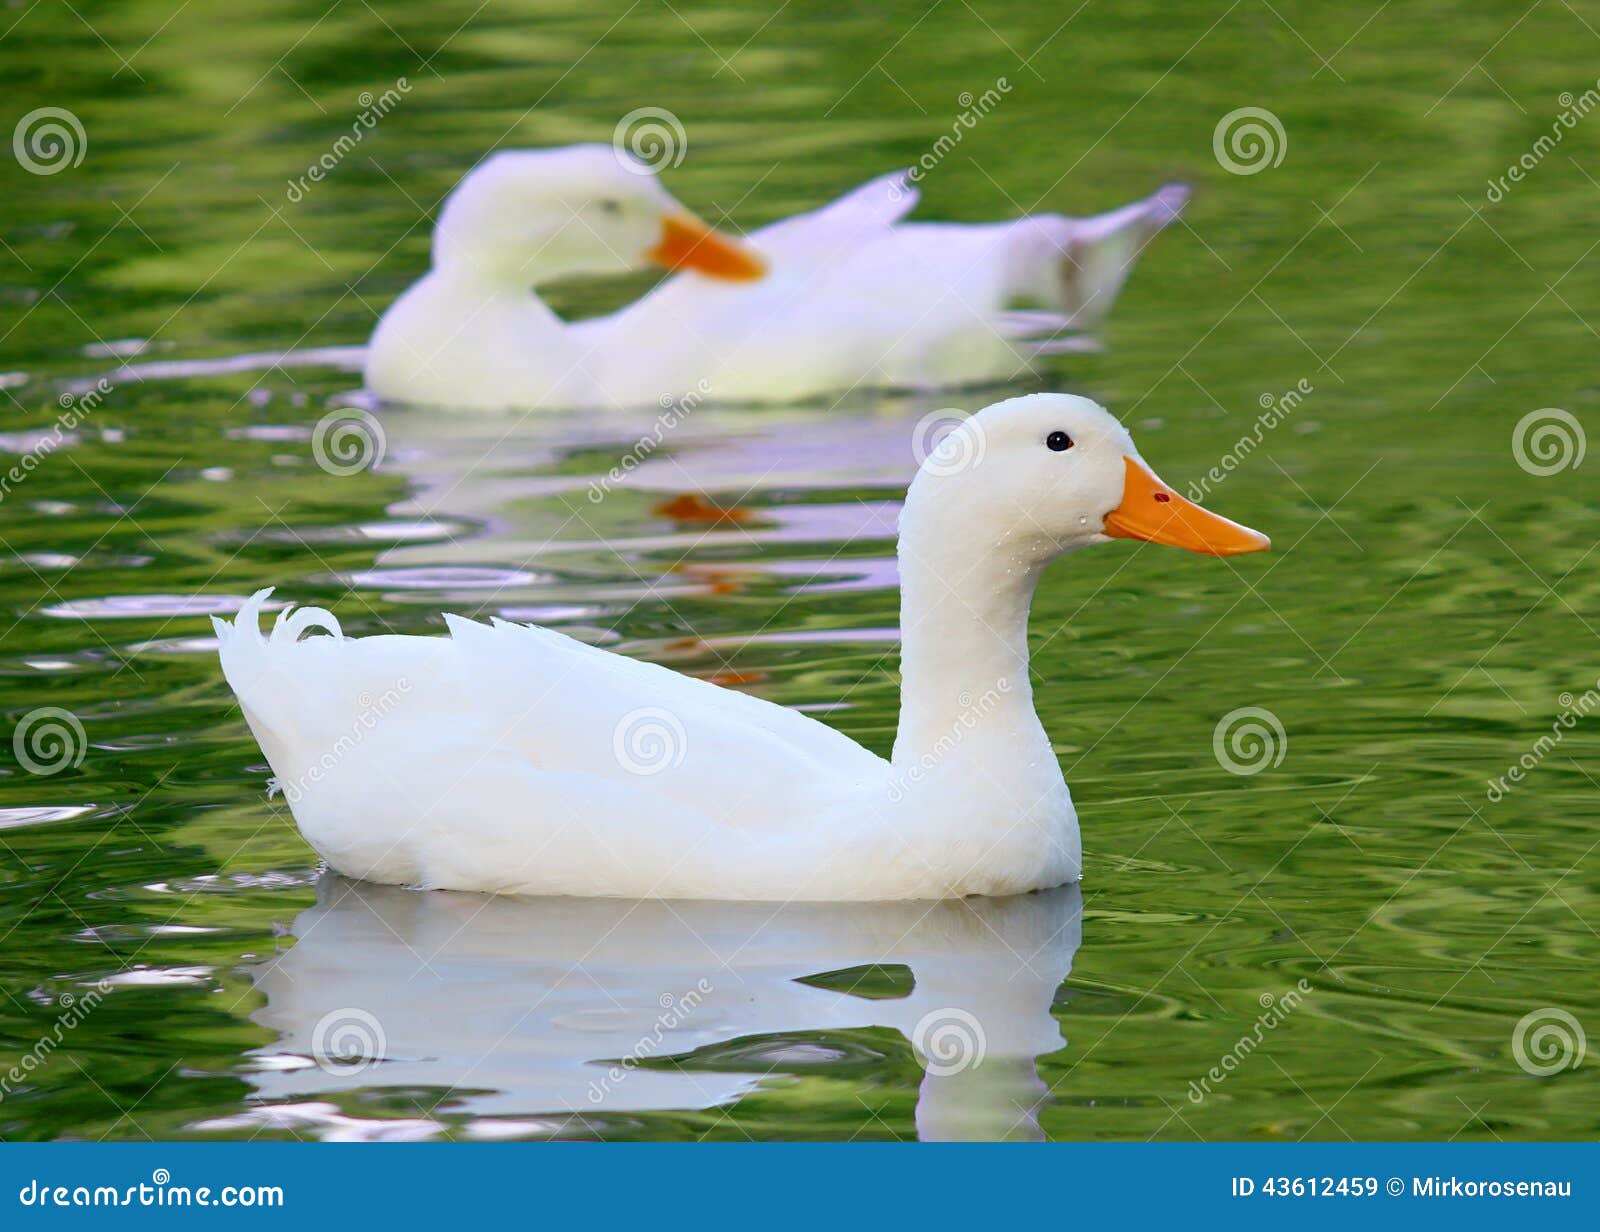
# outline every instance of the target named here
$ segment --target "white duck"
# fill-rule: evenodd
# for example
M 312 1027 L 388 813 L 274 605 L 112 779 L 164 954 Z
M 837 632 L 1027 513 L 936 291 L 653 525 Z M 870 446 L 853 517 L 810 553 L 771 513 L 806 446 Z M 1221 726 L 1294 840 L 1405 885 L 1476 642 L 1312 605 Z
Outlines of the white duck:
M 994 404 L 962 423 L 941 442 L 910 485 L 901 519 L 902 709 L 892 757 L 885 761 L 821 722 L 775 704 L 583 644 L 546 628 L 446 617 L 450 638 L 387 635 L 347 640 L 325 610 L 283 611 L 268 639 L 257 628 L 265 590 L 252 597 L 232 624 L 216 619 L 222 668 L 306 838 L 337 872 L 370 880 L 477 891 L 657 898 L 800 900 L 913 899 L 1022 892 L 1078 879 L 1082 856 L 1076 813 L 1052 747 L 1034 711 L 1028 673 L 1027 615 L 1041 569 L 1064 552 L 1114 537 L 1144 539 L 1220 556 L 1266 549 L 1268 538 L 1192 504 L 1156 479 L 1115 417 L 1084 397 L 1038 393 Z M 333 636 L 299 639 L 312 626 Z
M 447 199 L 434 230 L 432 270 L 389 307 L 373 334 L 364 366 L 367 388 L 385 401 L 473 409 L 663 405 L 679 397 L 741 402 L 791 401 L 854 387 L 923 389 L 1012 379 L 1029 371 L 1036 355 L 1076 344 L 1057 335 L 1092 327 L 1105 316 L 1145 243 L 1180 212 L 1189 192 L 1176 184 L 1115 212 L 1083 220 L 1047 213 L 995 224 L 901 223 L 918 197 L 899 173 L 874 180 L 827 207 L 762 228 L 745 244 L 710 230 L 669 195 L 646 166 L 608 145 L 497 153 L 469 172 Z M 569 324 L 556 316 L 531 289 L 560 277 L 641 270 L 653 264 L 683 271 L 619 313 Z

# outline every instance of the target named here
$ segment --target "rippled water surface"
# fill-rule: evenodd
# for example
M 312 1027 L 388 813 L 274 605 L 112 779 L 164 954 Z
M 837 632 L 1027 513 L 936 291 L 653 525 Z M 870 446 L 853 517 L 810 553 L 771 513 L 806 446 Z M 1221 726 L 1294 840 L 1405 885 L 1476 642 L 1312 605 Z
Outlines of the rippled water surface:
M 0 780 L 1 1135 L 8 1137 L 585 1137 L 1522 1138 L 1596 1134 L 1596 1067 L 1515 1047 L 1524 1016 L 1600 1030 L 1597 714 L 1580 714 L 1600 672 L 1594 465 L 1518 465 L 1515 427 L 1543 407 L 1597 426 L 1595 216 L 1600 120 L 1581 120 L 1497 201 L 1488 189 L 1595 79 L 1596 24 L 1565 4 L 1355 11 L 1306 4 L 793 6 L 556 4 L 231 5 L 225 27 L 198 6 L 141 1 L 12 9 L 1 68 L 9 123 L 34 106 L 70 107 L 88 137 L 83 162 L 43 177 L 0 164 L 0 446 L 15 463 L 119 356 L 170 360 L 363 342 L 379 310 L 425 266 L 430 208 L 484 148 L 606 139 L 621 112 L 654 103 L 682 118 L 690 146 L 669 184 L 693 208 L 754 227 L 928 152 L 972 94 L 1005 77 L 1010 91 L 925 178 L 923 214 L 976 221 L 1034 206 L 1090 213 L 1186 178 L 1195 204 L 1145 255 L 1097 354 L 1062 357 L 1049 380 L 1114 408 L 1164 477 L 1182 488 L 1219 464 L 1269 400 L 1303 384 L 1304 402 L 1216 485 L 1207 503 L 1274 536 L 1275 553 L 1223 562 L 1125 542 L 1078 555 L 1047 574 L 1032 621 L 1035 689 L 1084 821 L 1085 885 L 1020 900 L 840 908 L 477 899 L 357 885 L 318 873 L 217 670 L 209 620 L 260 587 L 335 610 L 348 633 L 442 633 L 440 610 L 523 619 L 802 708 L 886 753 L 898 702 L 893 526 L 922 414 L 987 398 L 857 396 L 786 409 L 700 408 L 603 502 L 587 497 L 653 415 L 453 416 L 383 409 L 384 463 L 338 478 L 314 464 L 311 428 L 356 382 L 334 366 L 109 383 L 73 432 L 0 500 L 0 666 L 7 731 Z M 1246 104 L 1271 109 L 1285 130 L 1282 165 L 1235 176 L 1213 154 L 1216 121 Z M 84 731 L 82 762 L 30 774 L 8 738 L 43 706 L 66 710 Z M 391 113 L 297 203 L 286 187 L 402 75 L 411 87 Z M 1220 721 L 1249 706 L 1282 724 L 1267 756 L 1232 774 L 1213 746 Z M 550 299 L 569 314 L 618 304 L 646 282 L 560 286 Z M 311 1061 L 374 1022 L 386 1038 L 382 1064 Z M 935 1044 L 976 1024 L 986 1048 L 978 1067 L 942 1065 Z M 1488 790 L 1525 757 L 1523 782 Z

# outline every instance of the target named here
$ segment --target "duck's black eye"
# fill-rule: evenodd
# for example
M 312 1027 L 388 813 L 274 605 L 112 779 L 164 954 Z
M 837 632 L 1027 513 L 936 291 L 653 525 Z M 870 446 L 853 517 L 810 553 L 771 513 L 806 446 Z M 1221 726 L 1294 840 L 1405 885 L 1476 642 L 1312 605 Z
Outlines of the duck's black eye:
M 1057 430 L 1050 433 L 1047 438 L 1046 443 L 1050 450 L 1059 452 L 1069 450 L 1074 443 L 1066 432 Z
M 598 202 L 598 206 L 601 211 L 609 215 L 616 215 L 620 214 L 622 208 L 621 201 L 614 199 L 603 199 Z

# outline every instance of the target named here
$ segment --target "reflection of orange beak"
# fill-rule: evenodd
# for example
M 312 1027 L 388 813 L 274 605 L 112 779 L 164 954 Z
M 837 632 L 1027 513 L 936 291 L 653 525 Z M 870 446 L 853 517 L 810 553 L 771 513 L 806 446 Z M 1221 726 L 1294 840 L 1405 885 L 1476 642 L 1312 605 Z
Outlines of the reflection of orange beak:
M 762 278 L 767 268 L 765 260 L 752 249 L 739 241 L 715 231 L 690 213 L 677 213 L 664 216 L 660 241 L 644 255 L 650 260 L 672 270 L 691 269 L 715 278 L 733 281 L 749 281 Z
M 1125 456 L 1125 486 L 1121 504 L 1104 518 L 1104 532 L 1107 536 L 1142 540 L 1183 548 L 1197 553 L 1220 556 L 1234 555 L 1270 549 L 1270 539 L 1265 535 L 1206 510 L 1172 491 L 1139 459 Z

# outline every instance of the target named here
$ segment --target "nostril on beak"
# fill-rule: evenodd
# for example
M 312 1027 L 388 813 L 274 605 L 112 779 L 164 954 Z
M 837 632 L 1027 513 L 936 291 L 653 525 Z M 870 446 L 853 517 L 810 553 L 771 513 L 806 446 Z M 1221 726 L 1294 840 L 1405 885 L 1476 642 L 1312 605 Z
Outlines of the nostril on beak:
M 1161 492 L 1159 492 L 1154 494 L 1154 499 L 1160 503 L 1166 503 L 1170 502 L 1171 498 L 1170 494 Z

